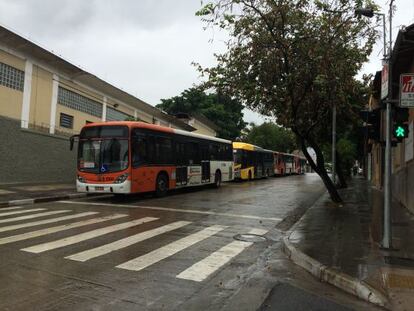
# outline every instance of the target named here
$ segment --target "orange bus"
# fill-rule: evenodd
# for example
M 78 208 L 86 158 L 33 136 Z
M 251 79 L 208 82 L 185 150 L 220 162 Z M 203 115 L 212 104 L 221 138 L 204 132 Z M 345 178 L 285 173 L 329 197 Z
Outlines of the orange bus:
M 84 126 L 79 135 L 71 136 L 71 150 L 73 149 L 74 139 L 79 138 L 77 164 L 77 192 L 125 194 L 156 191 L 157 196 L 163 196 L 170 189 L 210 184 L 219 187 L 222 182 L 233 180 L 233 153 L 231 141 L 142 122 L 125 121 L 93 123 Z

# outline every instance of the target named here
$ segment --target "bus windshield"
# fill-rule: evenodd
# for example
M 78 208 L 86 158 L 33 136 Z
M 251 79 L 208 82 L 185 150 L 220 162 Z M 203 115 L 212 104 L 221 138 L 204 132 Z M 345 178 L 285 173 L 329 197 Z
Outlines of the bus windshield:
M 235 164 L 242 164 L 242 150 L 238 149 L 233 149 L 233 160 Z
M 79 170 L 92 173 L 107 173 L 121 171 L 127 169 L 129 164 L 128 158 L 129 150 L 128 146 L 129 144 L 127 133 L 129 132 L 120 127 L 109 129 L 111 127 L 94 127 L 88 128 L 88 131 L 82 131 L 79 142 L 78 165 Z M 110 137 L 114 132 L 117 137 Z

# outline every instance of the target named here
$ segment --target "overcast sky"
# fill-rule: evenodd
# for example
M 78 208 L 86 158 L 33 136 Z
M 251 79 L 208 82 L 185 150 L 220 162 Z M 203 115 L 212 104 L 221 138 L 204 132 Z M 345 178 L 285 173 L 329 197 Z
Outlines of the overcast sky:
M 161 98 L 168 98 L 179 94 L 185 89 L 200 82 L 199 75 L 191 63 L 196 62 L 208 67 L 214 64 L 214 53 L 223 52 L 225 34 L 210 29 L 202 30 L 204 25 L 194 13 L 201 7 L 201 0 L 50 0 L 0 0 L 0 23 L 12 30 L 73 63 L 134 95 L 152 105 L 158 104 Z M 408 25 L 414 22 L 414 0 L 396 0 L 397 10 L 394 22 L 394 39 L 400 25 Z M 369 63 L 364 67 L 364 72 L 372 73 L 381 68 L 382 45 L 380 39 Z M 260 123 L 264 120 L 254 113 L 246 111 L 245 120 Z M 379 3 L 386 12 L 388 0 L 379 0 Z

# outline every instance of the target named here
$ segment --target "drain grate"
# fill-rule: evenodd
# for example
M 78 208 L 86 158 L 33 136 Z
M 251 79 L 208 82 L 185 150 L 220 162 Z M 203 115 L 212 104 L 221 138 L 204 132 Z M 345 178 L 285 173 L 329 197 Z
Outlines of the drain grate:
M 412 267 L 414 268 L 414 259 L 408 258 L 398 257 L 388 256 L 384 256 L 384 260 L 386 264 L 393 265 L 397 265 L 401 266 Z
M 267 240 L 264 236 L 260 235 L 247 233 L 248 234 L 238 234 L 233 237 L 236 240 L 247 242 L 251 242 L 254 243 L 259 242 L 263 242 Z

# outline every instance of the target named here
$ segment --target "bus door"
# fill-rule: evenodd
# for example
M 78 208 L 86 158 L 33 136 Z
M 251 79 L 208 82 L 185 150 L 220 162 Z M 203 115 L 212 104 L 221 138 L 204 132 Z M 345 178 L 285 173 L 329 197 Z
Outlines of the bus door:
M 175 147 L 176 153 L 175 151 L 177 167 L 176 168 L 176 187 L 188 185 L 187 184 L 188 178 L 188 174 L 185 156 L 185 146 L 184 142 L 179 141 L 175 141 Z
M 206 183 L 210 182 L 210 169 L 209 150 L 209 146 L 206 144 L 201 144 L 200 146 L 201 166 L 201 181 L 202 183 Z

